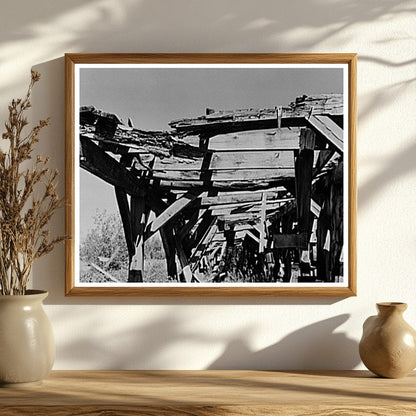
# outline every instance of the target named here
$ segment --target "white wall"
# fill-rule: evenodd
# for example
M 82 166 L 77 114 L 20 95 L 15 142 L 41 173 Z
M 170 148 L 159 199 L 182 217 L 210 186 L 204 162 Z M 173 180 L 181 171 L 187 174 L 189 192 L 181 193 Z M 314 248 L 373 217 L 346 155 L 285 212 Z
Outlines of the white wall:
M 416 225 L 414 212 L 416 207 L 416 129 L 415 106 L 416 89 L 415 6 L 414 1 L 388 0 L 231 1 L 169 0 L 136 1 L 132 0 L 41 0 L 33 1 L 16 0 L 1 3 L 0 30 L 0 121 L 5 119 L 8 100 L 24 94 L 31 66 L 42 72 L 42 80 L 36 87 L 33 100 L 33 119 L 51 116 L 54 124 L 42 133 L 41 152 L 49 154 L 60 171 L 64 173 L 64 76 L 63 53 L 68 52 L 358 52 L 358 297 L 346 299 L 260 298 L 225 299 L 190 298 L 172 299 L 64 298 L 64 252 L 62 246 L 38 262 L 34 269 L 34 286 L 51 292 L 45 306 L 53 324 L 57 346 L 55 369 L 204 369 L 208 368 L 323 369 L 348 369 L 361 367 L 357 349 L 363 319 L 374 312 L 376 301 L 408 301 L 407 321 L 416 327 Z M 54 227 L 59 234 L 64 232 L 63 211 L 54 219 Z

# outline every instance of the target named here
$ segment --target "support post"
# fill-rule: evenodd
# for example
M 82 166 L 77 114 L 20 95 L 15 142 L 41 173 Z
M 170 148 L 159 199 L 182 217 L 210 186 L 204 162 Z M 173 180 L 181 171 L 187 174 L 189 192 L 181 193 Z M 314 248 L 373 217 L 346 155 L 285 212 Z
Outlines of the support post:
M 144 233 L 147 215 L 145 203 L 143 197 L 137 197 L 131 196 L 131 222 L 132 236 L 134 243 L 134 252 L 133 256 L 129 257 L 129 271 L 128 282 L 143 282 L 144 272 Z

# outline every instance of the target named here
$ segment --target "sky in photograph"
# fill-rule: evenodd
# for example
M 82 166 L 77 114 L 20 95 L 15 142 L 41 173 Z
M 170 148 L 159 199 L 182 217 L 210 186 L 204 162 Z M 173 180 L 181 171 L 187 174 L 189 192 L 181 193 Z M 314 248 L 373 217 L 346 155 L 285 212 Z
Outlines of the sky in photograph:
M 341 68 L 306 68 L 258 68 L 254 69 L 238 68 L 81 68 L 80 73 L 79 105 L 92 105 L 107 112 L 116 114 L 126 122 L 129 117 L 133 122 L 135 127 L 144 130 L 169 130 L 169 122 L 176 119 L 196 117 L 204 114 L 207 107 L 217 110 L 231 110 L 245 108 L 273 108 L 280 105 L 287 105 L 298 96 L 328 93 L 343 93 L 343 74 Z M 117 211 L 113 187 L 80 168 L 80 234 L 83 239 L 92 223 L 92 219 L 98 209 L 113 212 Z

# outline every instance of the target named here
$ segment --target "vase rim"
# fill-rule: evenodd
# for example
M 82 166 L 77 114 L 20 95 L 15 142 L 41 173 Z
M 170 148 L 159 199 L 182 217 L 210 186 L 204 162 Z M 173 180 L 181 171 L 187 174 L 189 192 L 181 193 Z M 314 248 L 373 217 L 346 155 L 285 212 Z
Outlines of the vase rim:
M 378 310 L 382 309 L 384 310 L 391 309 L 389 310 L 393 309 L 397 310 L 402 311 L 406 310 L 408 306 L 407 303 L 401 302 L 381 302 L 377 303 Z
M 45 299 L 48 295 L 48 291 L 43 290 L 29 289 L 27 289 L 24 295 L 0 295 L 0 300 L 3 299 L 16 299 L 16 302 L 19 298 L 21 300 L 31 298 L 33 299 L 38 298 L 41 300 Z

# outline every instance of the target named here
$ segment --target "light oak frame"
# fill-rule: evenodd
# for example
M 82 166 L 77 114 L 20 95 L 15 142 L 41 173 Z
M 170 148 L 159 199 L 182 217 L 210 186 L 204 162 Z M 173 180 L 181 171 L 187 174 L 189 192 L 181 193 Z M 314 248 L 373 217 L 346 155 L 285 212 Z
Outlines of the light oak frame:
M 76 64 L 90 63 L 94 64 L 109 63 L 205 63 L 306 64 L 348 64 L 348 101 L 349 105 L 348 112 L 348 169 L 344 169 L 349 174 L 348 226 L 348 287 L 327 287 L 323 286 L 309 287 L 300 286 L 296 287 L 240 287 L 199 287 L 195 284 L 184 287 L 163 287 L 157 286 L 129 287 L 127 282 L 126 287 L 80 287 L 75 285 L 74 254 L 74 238 L 67 239 L 65 256 L 66 262 L 66 275 L 65 292 L 67 296 L 224 296 L 289 296 L 340 297 L 355 296 L 357 291 L 356 268 L 356 127 L 356 54 L 345 54 L 340 54 L 65 54 L 66 119 L 66 149 L 65 184 L 66 210 L 65 215 L 67 236 L 73 237 L 75 232 L 75 210 L 74 206 L 75 188 L 75 159 L 78 155 L 74 155 L 75 128 L 74 124 L 75 116 L 74 99 L 75 95 L 74 74 Z

